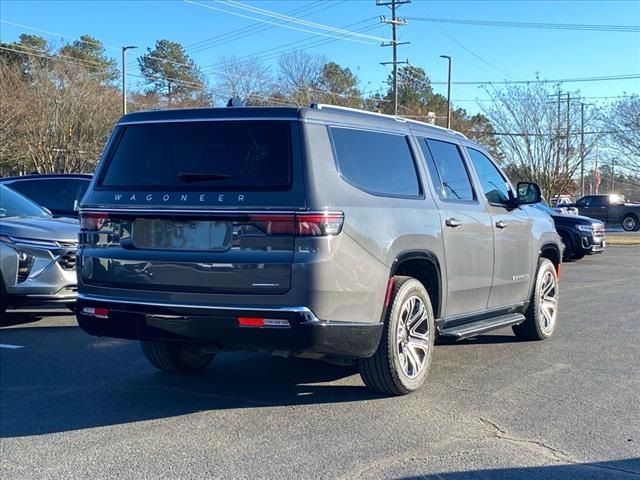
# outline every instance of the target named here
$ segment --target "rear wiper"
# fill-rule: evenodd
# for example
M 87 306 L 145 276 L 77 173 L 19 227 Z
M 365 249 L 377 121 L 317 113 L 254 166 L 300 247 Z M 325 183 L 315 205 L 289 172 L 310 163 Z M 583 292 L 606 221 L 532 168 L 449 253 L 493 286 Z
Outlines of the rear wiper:
M 226 174 L 195 173 L 179 173 L 177 176 L 180 180 L 187 183 L 194 182 L 198 182 L 212 180 L 221 180 L 237 178 L 235 176 Z

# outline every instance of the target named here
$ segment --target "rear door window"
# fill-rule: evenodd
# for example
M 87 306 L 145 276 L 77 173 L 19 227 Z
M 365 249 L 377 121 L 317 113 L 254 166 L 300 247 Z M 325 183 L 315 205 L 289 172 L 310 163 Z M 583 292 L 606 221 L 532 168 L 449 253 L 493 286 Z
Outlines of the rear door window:
M 332 139 L 336 154 L 338 167 L 343 178 L 357 188 L 376 195 L 406 197 L 421 197 L 421 190 L 417 175 L 414 159 L 406 136 L 402 135 L 335 127 L 330 127 Z
M 275 121 L 203 121 L 195 122 L 150 123 L 122 126 L 115 146 L 110 155 L 97 185 L 122 189 L 158 189 L 201 190 L 205 187 L 220 190 L 286 190 L 290 188 L 292 173 L 291 122 Z
M 471 182 L 469 174 L 459 148 L 456 144 L 442 141 L 420 138 L 420 144 L 426 159 L 427 165 L 435 191 L 443 201 L 475 201 L 476 197 Z

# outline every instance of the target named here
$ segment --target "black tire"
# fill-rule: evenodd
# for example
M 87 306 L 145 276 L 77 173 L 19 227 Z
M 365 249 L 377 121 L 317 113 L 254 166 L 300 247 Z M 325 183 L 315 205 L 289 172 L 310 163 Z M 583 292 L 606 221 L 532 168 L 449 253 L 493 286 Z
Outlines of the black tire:
M 403 395 L 413 392 L 422 386 L 428 373 L 432 358 L 436 332 L 432 305 L 427 291 L 419 281 L 409 277 L 396 277 L 391 295 L 390 303 L 386 316 L 381 341 L 375 354 L 371 358 L 360 359 L 358 363 L 360 374 L 366 386 L 372 391 L 394 395 Z M 412 325 L 405 325 L 404 321 L 412 317 L 416 319 Z
M 585 253 L 581 252 L 579 253 L 574 253 L 573 255 L 573 259 L 575 260 L 579 260 L 585 257 Z
M 635 215 L 631 214 L 627 214 L 623 219 L 622 222 L 622 226 L 625 231 L 636 231 L 640 230 L 640 223 Z
M 563 261 L 567 262 L 573 258 L 574 254 L 574 250 L 572 241 L 570 237 L 567 233 L 563 232 L 560 235 L 562 242 L 564 246 L 563 257 Z
M 215 353 L 211 353 L 203 352 L 187 344 L 176 342 L 148 341 L 141 341 L 142 350 L 146 358 L 154 367 L 167 372 L 196 372 L 204 370 L 211 362 L 215 358 Z
M 514 333 L 519 340 L 544 340 L 552 336 L 557 325 L 558 304 L 559 296 L 558 283 L 556 270 L 554 264 L 549 260 L 545 258 L 541 258 L 538 263 L 535 283 L 528 307 L 525 313 L 526 320 L 521 324 L 512 327 Z
M 1 271 L 0 273 L 0 320 L 3 319 L 8 306 L 7 301 L 7 295 L 2 276 Z

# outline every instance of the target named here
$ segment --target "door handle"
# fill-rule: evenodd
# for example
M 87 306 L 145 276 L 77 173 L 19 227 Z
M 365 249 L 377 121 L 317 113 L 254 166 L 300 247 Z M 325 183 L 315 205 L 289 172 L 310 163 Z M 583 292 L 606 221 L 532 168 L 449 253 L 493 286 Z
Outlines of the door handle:
M 445 225 L 449 227 L 454 227 L 454 228 L 459 226 L 463 223 L 459 220 L 455 218 L 450 218 L 445 220 Z
M 500 220 L 495 223 L 495 224 L 497 228 L 503 229 L 507 227 L 508 225 L 509 224 L 501 220 Z

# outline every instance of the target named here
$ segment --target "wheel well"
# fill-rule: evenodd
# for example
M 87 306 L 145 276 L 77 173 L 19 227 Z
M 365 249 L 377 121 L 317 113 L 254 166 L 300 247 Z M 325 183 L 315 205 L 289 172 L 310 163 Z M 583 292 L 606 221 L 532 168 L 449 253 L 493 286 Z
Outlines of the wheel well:
M 561 261 L 561 255 L 556 245 L 546 245 L 541 248 L 540 257 L 549 259 L 554 265 L 557 272 Z
M 431 300 L 435 318 L 440 318 L 441 298 L 441 285 L 439 268 L 435 262 L 427 257 L 414 257 L 399 261 L 392 275 L 407 276 L 414 278 L 422 283 L 428 293 Z

